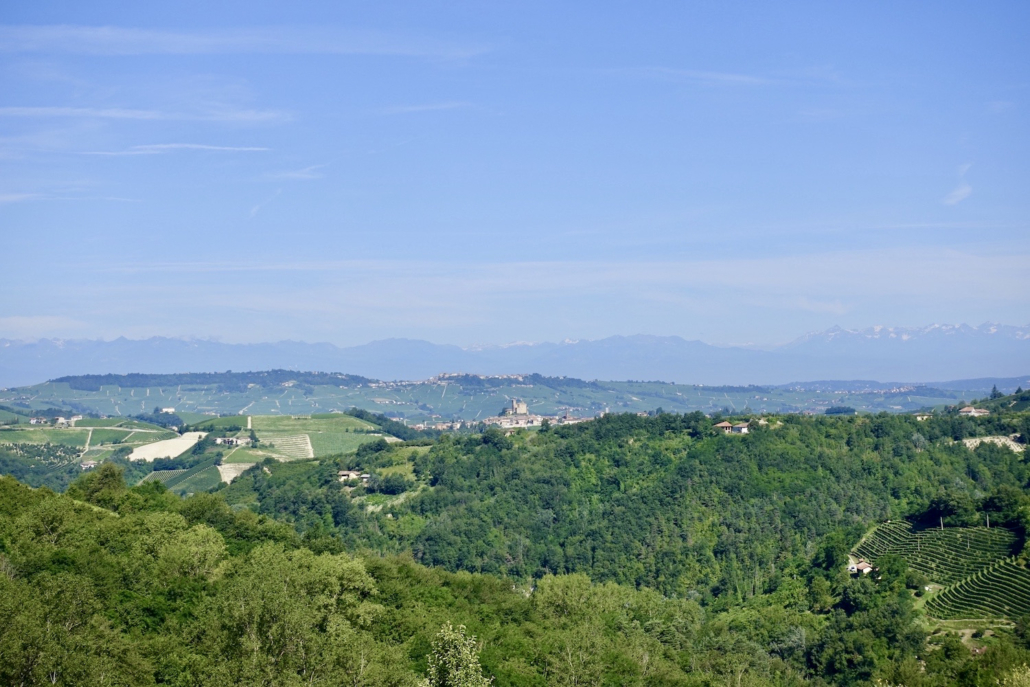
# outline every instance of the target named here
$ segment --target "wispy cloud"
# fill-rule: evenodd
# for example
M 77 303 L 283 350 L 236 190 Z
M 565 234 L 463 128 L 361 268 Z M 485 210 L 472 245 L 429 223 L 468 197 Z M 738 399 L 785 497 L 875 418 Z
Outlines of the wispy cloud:
M 402 56 L 454 59 L 468 58 L 486 51 L 486 46 L 454 43 L 418 35 L 319 27 L 265 27 L 211 31 L 178 31 L 142 29 L 111 26 L 51 25 L 0 25 L 0 52 L 49 52 L 102 55 L 276 53 Z
M 42 194 L 30 193 L 0 193 L 0 204 L 6 204 L 37 200 L 43 198 Z
M 253 206 L 250 211 L 250 217 L 255 217 L 259 212 L 262 209 L 269 203 L 281 194 L 282 189 L 278 189 L 268 197 L 262 201 Z
M 134 146 L 124 151 L 86 151 L 80 154 L 107 156 L 130 156 L 163 154 L 180 150 L 208 151 L 219 152 L 263 152 L 271 149 L 259 147 L 220 146 L 201 144 L 177 143 L 170 144 L 155 144 Z
M 288 119 L 288 115 L 282 112 L 266 110 L 250 110 L 220 109 L 194 113 L 125 108 L 53 107 L 48 106 L 42 107 L 10 106 L 0 108 L 0 116 L 41 118 L 48 117 L 117 119 L 126 120 L 175 120 L 254 123 L 274 121 Z
M 0 336 L 14 338 L 34 338 L 56 334 L 66 335 L 70 333 L 81 331 L 86 323 L 78 319 L 66 316 L 44 315 L 15 315 L 11 316 L 0 317 Z
M 384 108 L 379 111 L 384 114 L 400 114 L 433 111 L 450 110 L 462 108 L 471 107 L 471 103 L 457 101 L 455 102 L 445 102 L 416 105 L 398 106 Z
M 98 201 L 131 202 L 142 202 L 137 199 L 109 196 L 87 196 L 48 194 L 40 193 L 0 193 L 0 205 L 23 202 L 46 201 Z
M 781 80 L 748 74 L 714 71 L 680 69 L 661 67 L 642 67 L 613 70 L 615 73 L 650 79 L 688 83 L 754 86 L 772 85 L 782 83 Z
M 998 114 L 1008 112 L 1014 109 L 1015 105 L 1012 101 L 995 100 L 987 102 L 987 108 L 990 113 Z
M 943 201 L 947 205 L 956 205 L 969 197 L 972 193 L 973 189 L 965 180 L 965 175 L 971 167 L 971 164 L 963 164 L 959 169 L 959 184 L 947 195 Z
M 837 119 L 842 115 L 839 110 L 831 108 L 814 108 L 799 111 L 799 116 L 804 120 L 812 122 L 821 122 Z
M 289 170 L 268 175 L 268 178 L 278 179 L 299 180 L 310 180 L 323 178 L 325 175 L 317 170 L 327 167 L 328 163 L 312 165 L 298 170 Z

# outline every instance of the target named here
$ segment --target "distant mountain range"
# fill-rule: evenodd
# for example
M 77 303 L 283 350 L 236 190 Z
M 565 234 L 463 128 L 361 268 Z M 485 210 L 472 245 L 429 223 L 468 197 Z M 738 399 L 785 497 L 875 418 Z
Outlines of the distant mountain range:
M 494 375 L 527 373 L 607 380 L 646 380 L 702 384 L 782 384 L 799 381 L 861 379 L 921 383 L 945 379 L 1021 376 L 1030 373 L 1030 326 L 987 325 L 937 325 L 915 328 L 874 327 L 860 330 L 834 328 L 802 337 L 785 345 L 763 349 L 740 346 L 717 346 L 673 336 L 614 336 L 599 340 L 464 348 L 408 339 L 387 339 L 352 347 L 289 341 L 253 344 L 229 344 L 206 340 L 154 337 L 141 340 L 55 340 L 20 341 L 0 339 L 0 387 L 28 385 L 65 375 L 144 372 L 162 373 L 266 370 L 276 368 L 347 373 L 385 380 L 424 379 L 447 371 Z

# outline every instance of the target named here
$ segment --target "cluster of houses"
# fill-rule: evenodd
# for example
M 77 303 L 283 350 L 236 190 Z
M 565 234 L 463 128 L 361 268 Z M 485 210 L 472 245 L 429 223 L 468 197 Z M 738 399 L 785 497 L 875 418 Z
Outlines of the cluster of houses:
M 216 444 L 233 447 L 238 446 L 242 446 L 250 444 L 250 439 L 245 437 L 220 437 L 215 439 Z
M 45 425 L 52 424 L 56 426 L 61 426 L 74 425 L 75 422 L 83 419 L 83 415 L 74 415 L 73 417 L 67 418 L 60 416 L 51 419 L 44 417 L 31 417 L 28 424 L 37 425 Z
M 586 421 L 588 418 L 571 417 L 568 412 L 558 416 L 545 416 L 530 413 L 526 402 L 519 399 L 511 399 L 508 405 L 504 408 L 499 416 L 485 418 L 482 422 L 487 425 L 503 429 L 510 433 L 517 429 L 540 428 L 545 420 L 554 425 L 574 424 Z M 458 430 L 465 426 L 475 424 L 474 421 L 457 420 L 453 421 L 443 421 L 432 423 L 422 423 L 411 425 L 415 429 L 434 429 L 443 431 Z
M 571 417 L 567 411 L 561 416 L 544 416 L 529 413 L 527 403 L 519 399 L 511 399 L 508 406 L 504 408 L 499 416 L 486 418 L 483 422 L 488 425 L 504 429 L 511 434 L 515 429 L 540 427 L 545 420 L 556 425 L 574 424 L 586 421 L 586 418 Z
M 747 434 L 749 431 L 749 423 L 745 422 L 734 424 L 726 421 L 722 421 L 714 425 L 714 428 L 722 431 L 727 434 Z

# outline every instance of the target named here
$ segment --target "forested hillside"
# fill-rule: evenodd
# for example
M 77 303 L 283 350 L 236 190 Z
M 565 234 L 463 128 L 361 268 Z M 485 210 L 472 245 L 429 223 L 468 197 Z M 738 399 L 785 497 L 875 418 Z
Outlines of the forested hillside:
M 990 685 L 1012 679 L 1030 659 L 1030 619 L 959 626 L 935 622 L 921 611 L 927 578 L 899 555 L 880 555 L 875 575 L 851 576 L 847 569 L 849 551 L 876 522 L 907 516 L 913 527 L 964 528 L 987 520 L 1004 531 L 1006 566 L 1023 567 L 1029 507 L 1025 453 L 987 441 L 970 448 L 965 439 L 1028 434 L 1025 413 L 995 413 L 987 417 L 784 416 L 751 422 L 748 434 L 724 434 L 704 415 L 613 415 L 588 423 L 506 436 L 498 432 L 390 443 L 380 439 L 338 457 L 256 465 L 228 487 L 182 499 L 154 480 L 129 489 L 113 462 L 82 476 L 62 495 L 0 479 L 0 684 L 222 685 L 233 684 L 415 685 L 447 656 L 463 655 L 498 685 L 783 685 L 821 684 Z M 475 638 L 478 659 L 459 629 L 440 633 L 449 622 Z M 360 479 L 337 475 L 346 468 L 368 476 Z M 467 650 L 447 653 L 447 637 Z
M 789 561 L 810 558 L 819 539 L 837 531 L 854 542 L 871 523 L 923 511 L 938 497 L 953 501 L 971 522 L 984 519 L 982 500 L 1004 486 L 1023 487 L 1030 476 L 1022 454 L 987 442 L 971 452 L 961 439 L 1026 431 L 1027 417 L 1016 415 L 972 419 L 949 415 L 920 422 L 911 416 L 839 417 L 786 416 L 763 423 L 753 422 L 747 435 L 727 435 L 713 428 L 713 421 L 698 413 L 687 415 L 611 415 L 589 423 L 506 437 L 495 431 L 463 437 L 445 436 L 426 450 L 368 446 L 334 464 L 276 466 L 248 472 L 222 493 L 228 501 L 295 522 L 302 530 L 315 526 L 339 533 L 349 544 L 389 552 L 409 551 L 423 564 L 532 579 L 546 573 L 584 572 L 594 579 L 657 589 L 664 593 L 726 603 L 751 597 L 778 583 Z M 412 479 L 401 496 L 365 495 L 367 488 L 350 492 L 334 478 L 337 466 L 392 474 L 403 470 L 409 463 Z

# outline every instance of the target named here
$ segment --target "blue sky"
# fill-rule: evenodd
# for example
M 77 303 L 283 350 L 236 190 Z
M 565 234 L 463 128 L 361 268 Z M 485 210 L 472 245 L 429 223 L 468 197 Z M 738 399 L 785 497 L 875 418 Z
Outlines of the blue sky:
M 774 343 L 826 327 L 1030 321 L 1030 5 L 1024 2 L 845 3 L 133 3 L 4 3 L 0 17 L 0 338 L 213 337 L 232 342 L 290 339 L 353 344 L 394 335 L 460 344 L 595 338 L 616 334 L 671 334 L 718 343 Z

